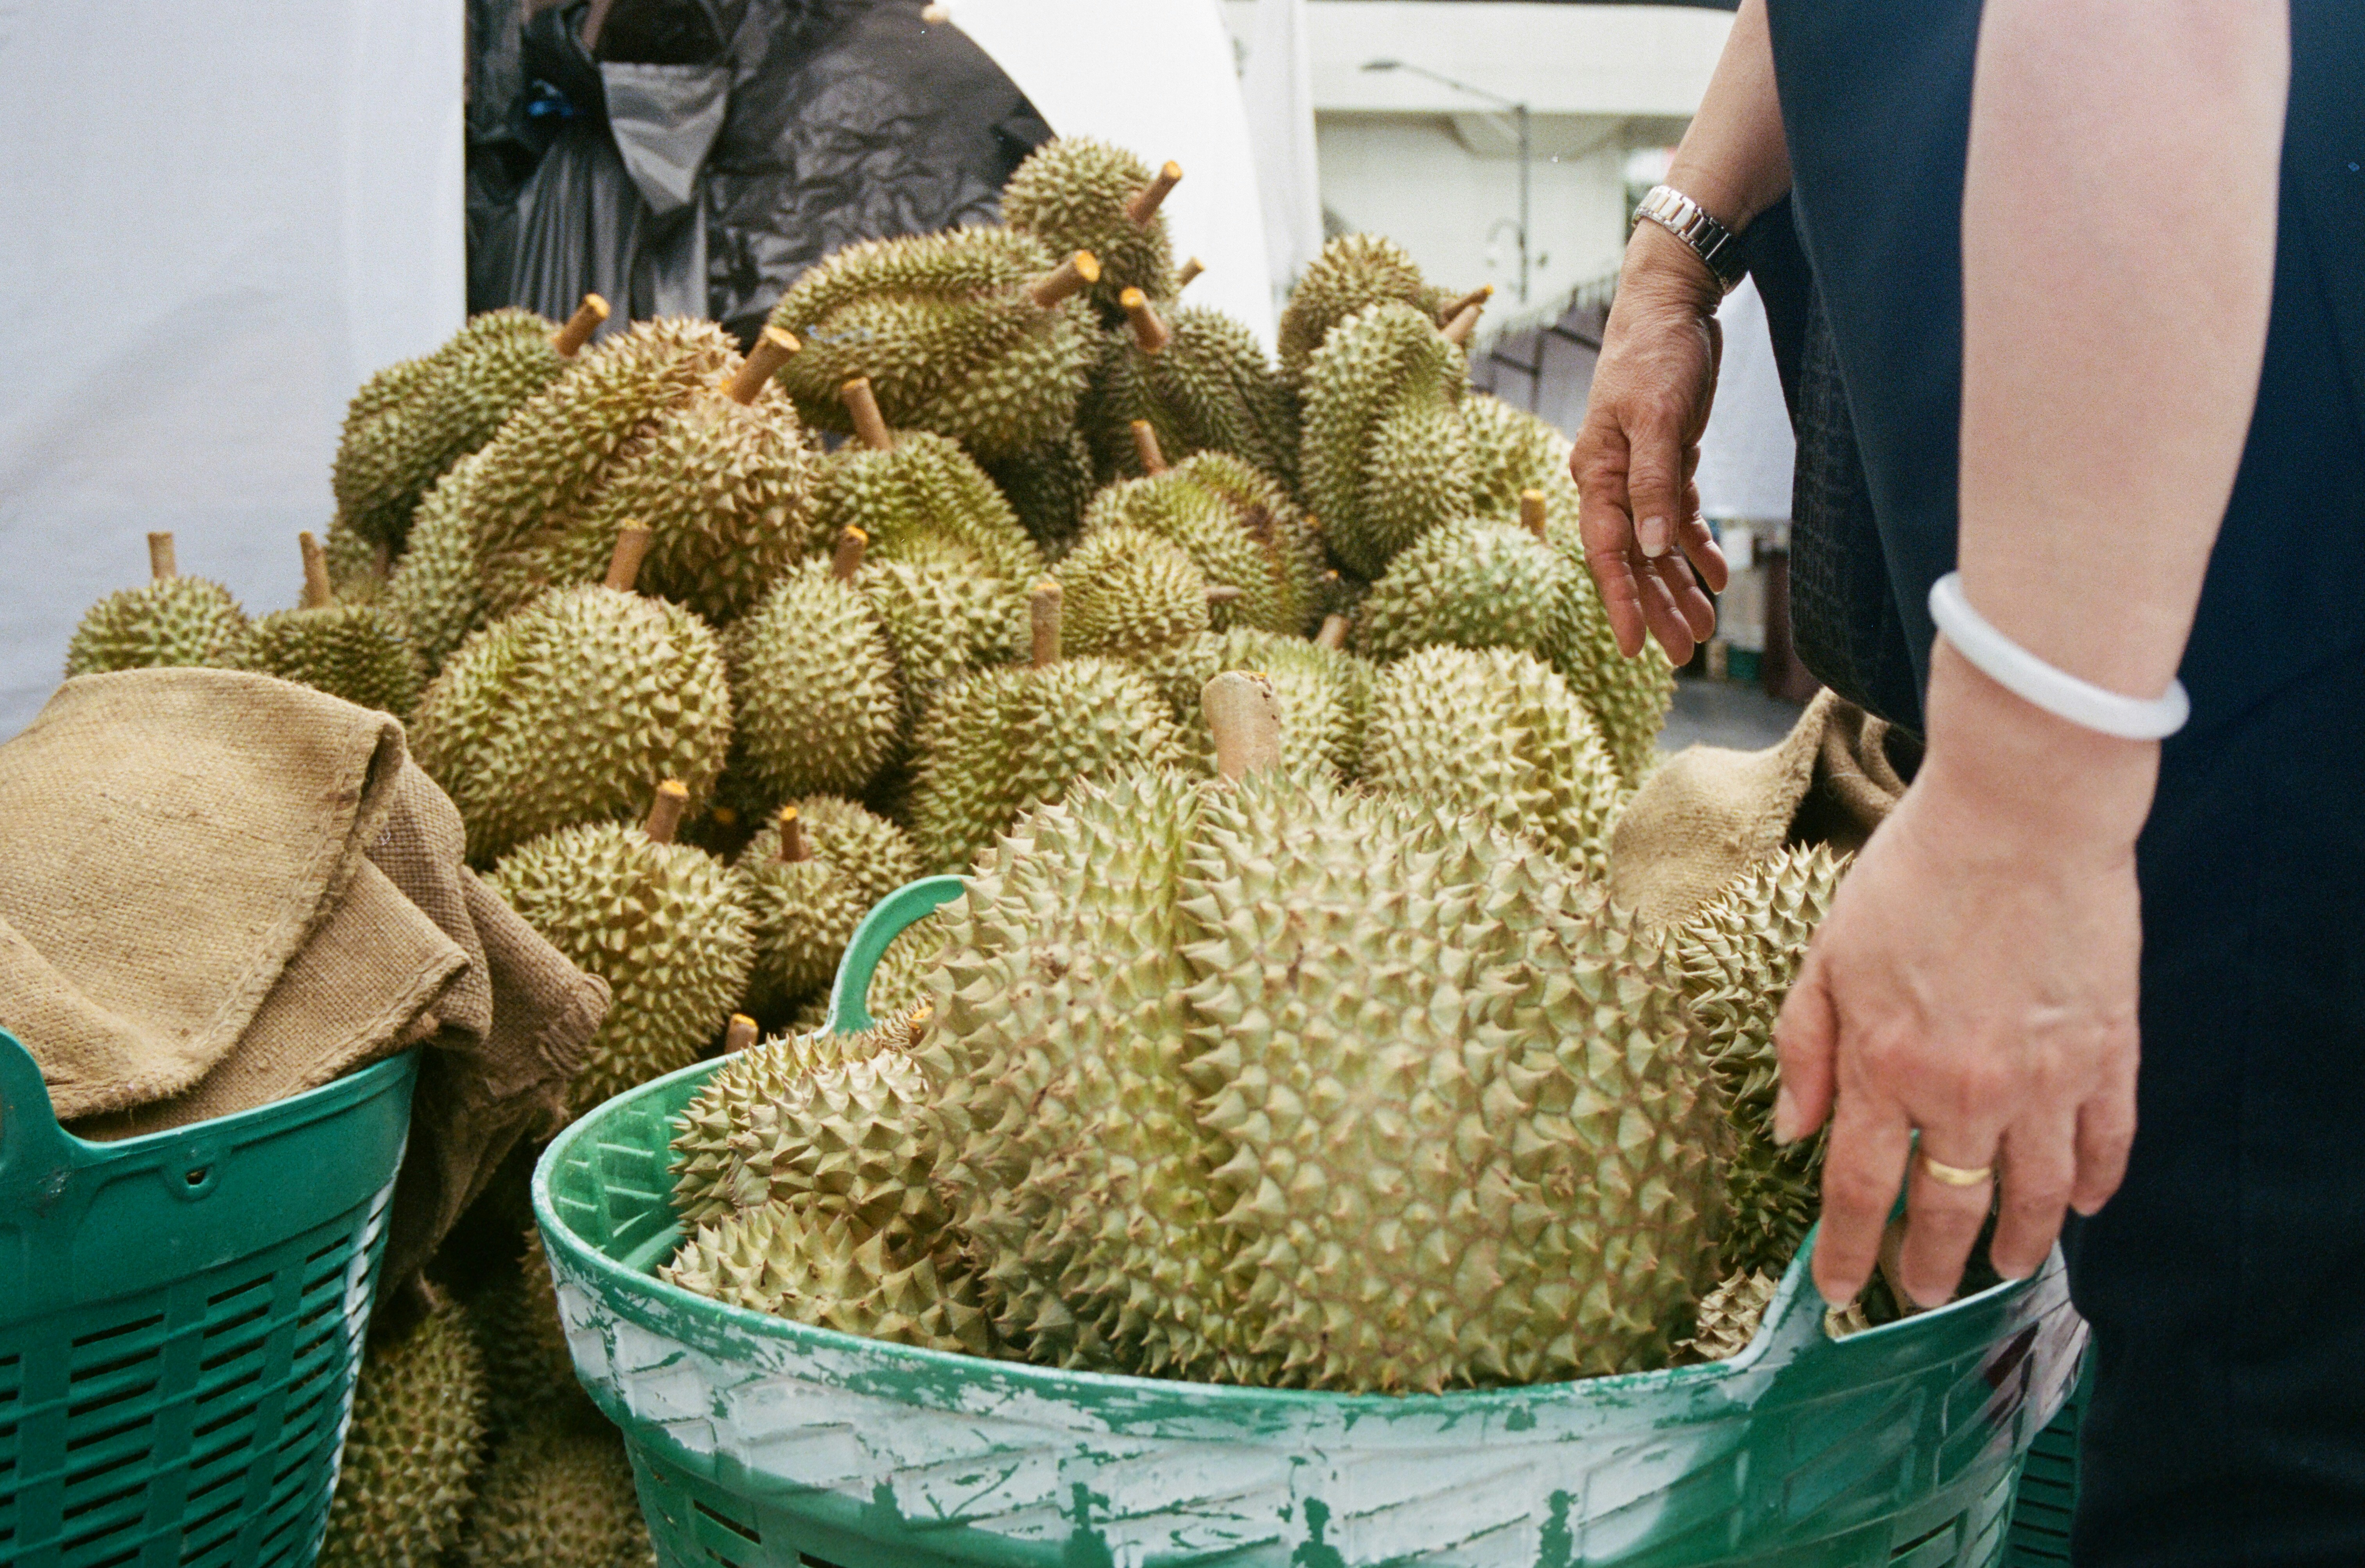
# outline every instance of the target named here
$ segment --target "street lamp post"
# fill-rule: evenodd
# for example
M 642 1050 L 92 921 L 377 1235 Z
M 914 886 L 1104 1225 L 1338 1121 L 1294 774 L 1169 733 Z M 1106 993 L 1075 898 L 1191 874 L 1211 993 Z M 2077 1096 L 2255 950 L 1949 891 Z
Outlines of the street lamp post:
M 1518 148 L 1519 181 L 1519 211 L 1515 226 L 1519 260 L 1517 296 L 1519 304 L 1528 303 L 1530 288 L 1531 129 L 1530 106 L 1418 65 L 1393 59 L 1380 59 L 1365 62 L 1360 69 L 1366 72 L 1408 72 L 1501 107 L 1512 116 Z M 1490 236 L 1503 226 L 1499 222 L 1489 231 Z

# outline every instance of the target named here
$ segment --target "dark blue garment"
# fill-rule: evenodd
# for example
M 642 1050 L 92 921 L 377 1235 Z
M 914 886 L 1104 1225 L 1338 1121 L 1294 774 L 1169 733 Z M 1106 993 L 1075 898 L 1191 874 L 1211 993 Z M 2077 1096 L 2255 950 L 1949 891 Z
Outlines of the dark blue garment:
M 2159 792 L 2138 849 L 2145 928 L 2139 1127 L 2126 1185 L 2103 1213 L 2067 1237 L 2075 1297 L 2096 1328 L 2098 1384 L 2083 1434 L 2079 1562 L 2090 1564 L 2365 1563 L 2365 3 L 2292 0 L 2293 65 L 2270 335 L 2253 423 L 2181 667 L 2194 720 L 2164 747 Z M 1797 228 L 1830 327 L 1889 593 L 1866 609 L 1925 688 L 1932 637 L 1925 593 L 1956 559 L 1961 332 L 1960 215 L 1978 0 L 1770 0 L 1777 71 L 1793 166 Z

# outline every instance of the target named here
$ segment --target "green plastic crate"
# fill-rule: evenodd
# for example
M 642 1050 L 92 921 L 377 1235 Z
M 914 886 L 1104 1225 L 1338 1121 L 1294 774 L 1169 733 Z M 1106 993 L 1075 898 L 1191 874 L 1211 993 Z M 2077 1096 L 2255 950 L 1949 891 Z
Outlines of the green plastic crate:
M 0 1031 L 0 1562 L 20 1568 L 295 1568 L 313 1562 L 327 1517 L 398 1164 L 406 1140 L 416 1060 L 408 1053 L 283 1103 L 114 1144 L 86 1143 L 58 1127 L 38 1066 L 15 1038 Z
M 714 1068 L 707 1062 L 613 1098 L 560 1135 L 537 1166 L 532 1193 L 578 1375 L 626 1438 L 659 1560 L 670 1568 L 1159 1568 L 1184 1564 L 1323 1568 L 1381 1563 L 1554 1568 L 1584 1564 L 1934 1568 L 2001 1563 L 2021 1462 L 2065 1398 L 2084 1338 L 2057 1258 L 2037 1276 L 1841 1342 L 1828 1339 L 1802 1254 L 1787 1273 L 1758 1338 L 1739 1358 L 1708 1366 L 1503 1391 L 1398 1397 L 1265 1391 L 1070 1372 L 872 1342 L 718 1304 L 655 1279 L 680 1239 L 666 1168 L 672 1120 Z M 894 934 L 961 888 L 944 877 L 891 894 L 856 935 L 835 987 L 834 1022 L 859 1027 L 869 971 Z

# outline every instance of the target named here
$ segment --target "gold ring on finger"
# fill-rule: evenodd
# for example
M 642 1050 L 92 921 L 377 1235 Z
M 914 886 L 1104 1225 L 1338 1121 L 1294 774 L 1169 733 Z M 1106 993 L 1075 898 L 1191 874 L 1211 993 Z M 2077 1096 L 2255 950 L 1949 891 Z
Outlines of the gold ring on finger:
M 1927 1174 L 1941 1183 L 1958 1188 L 1975 1187 L 1990 1182 L 1995 1170 L 1991 1164 L 1970 1169 L 1945 1164 L 1922 1152 L 1920 1160 Z

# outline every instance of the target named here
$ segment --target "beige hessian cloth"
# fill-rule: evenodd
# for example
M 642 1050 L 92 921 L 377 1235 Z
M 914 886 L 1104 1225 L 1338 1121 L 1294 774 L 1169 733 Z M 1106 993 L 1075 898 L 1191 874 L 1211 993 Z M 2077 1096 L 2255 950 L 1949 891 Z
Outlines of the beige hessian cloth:
M 78 678 L 62 686 L 29 727 L 0 750 L 0 1019 L 39 1061 L 59 1117 L 84 1137 L 113 1138 L 159 1130 L 282 1099 L 411 1046 L 425 1044 L 409 1143 L 390 1224 L 386 1283 L 391 1289 L 421 1262 L 519 1137 L 551 1126 L 608 1000 L 606 983 L 576 970 L 464 867 L 462 822 L 448 798 L 408 759 L 401 727 L 394 719 L 286 682 L 219 670 L 160 669 Z
M 1816 695 L 1789 735 L 1776 747 L 1752 753 L 1694 745 L 1668 759 L 1644 781 L 1613 829 L 1609 858 L 1611 896 L 1656 924 L 1680 922 L 1703 905 L 1751 863 L 1790 843 L 1827 843 L 1844 851 L 1858 850 L 1904 792 L 1921 749 L 1912 737 L 1825 690 Z

